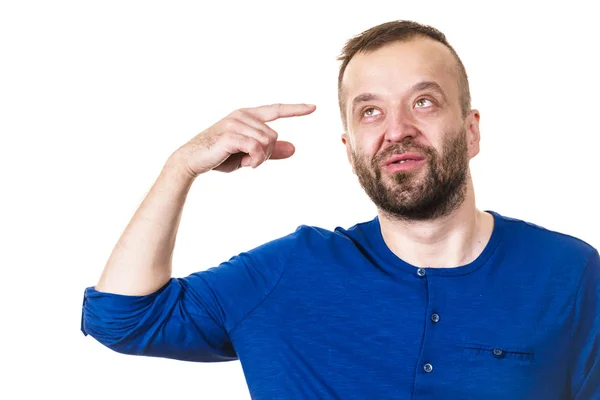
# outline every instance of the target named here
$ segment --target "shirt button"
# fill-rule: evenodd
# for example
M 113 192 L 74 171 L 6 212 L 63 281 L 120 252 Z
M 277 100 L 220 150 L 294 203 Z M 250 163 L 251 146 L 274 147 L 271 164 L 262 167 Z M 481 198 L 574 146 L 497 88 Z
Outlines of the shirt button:
M 426 273 L 425 269 L 421 268 L 420 267 L 417 271 L 417 275 L 421 277 L 422 277 L 426 275 Z
M 494 348 L 492 352 L 494 356 L 494 357 L 498 358 L 502 358 L 504 355 L 504 351 L 502 349 Z
M 437 314 L 435 313 L 431 315 L 431 321 L 434 323 L 438 323 L 440 319 L 440 316 Z
M 426 373 L 429 373 L 433 371 L 433 367 L 432 364 L 428 363 L 427 363 L 425 364 L 424 364 L 423 368 Z

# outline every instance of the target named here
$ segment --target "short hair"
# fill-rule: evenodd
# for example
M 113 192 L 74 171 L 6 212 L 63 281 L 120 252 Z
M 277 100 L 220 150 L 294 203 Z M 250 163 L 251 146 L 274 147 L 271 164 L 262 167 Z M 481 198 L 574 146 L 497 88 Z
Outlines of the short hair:
M 375 51 L 389 44 L 397 42 L 407 41 L 416 37 L 427 37 L 437 41 L 445 45 L 454 55 L 458 65 L 461 109 L 463 118 L 465 118 L 471 108 L 471 99 L 468 78 L 465 68 L 459 56 L 447 40 L 445 35 L 434 27 L 407 20 L 398 20 L 384 23 L 373 27 L 347 41 L 342 51 L 341 55 L 337 57 L 337 61 L 342 61 L 339 72 L 338 81 L 338 98 L 342 121 L 345 130 L 347 126 L 345 110 L 346 104 L 342 91 L 342 82 L 345 71 L 350 60 L 359 52 L 366 53 Z

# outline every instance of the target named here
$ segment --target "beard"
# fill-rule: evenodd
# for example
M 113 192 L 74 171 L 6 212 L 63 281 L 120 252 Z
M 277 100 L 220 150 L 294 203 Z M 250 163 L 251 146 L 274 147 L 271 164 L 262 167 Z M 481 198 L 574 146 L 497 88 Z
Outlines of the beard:
M 445 135 L 441 153 L 431 147 L 421 147 L 414 144 L 411 138 L 391 146 L 368 162 L 366 157 L 352 151 L 352 162 L 360 184 L 379 210 L 392 219 L 410 221 L 419 221 L 432 220 L 448 215 L 460 206 L 466 197 L 467 189 L 468 165 L 469 161 L 466 134 L 464 128 L 461 132 Z M 392 175 L 383 175 L 381 169 L 382 162 L 392 155 L 406 152 L 414 152 L 420 154 L 425 158 L 426 164 L 413 170 L 397 172 Z

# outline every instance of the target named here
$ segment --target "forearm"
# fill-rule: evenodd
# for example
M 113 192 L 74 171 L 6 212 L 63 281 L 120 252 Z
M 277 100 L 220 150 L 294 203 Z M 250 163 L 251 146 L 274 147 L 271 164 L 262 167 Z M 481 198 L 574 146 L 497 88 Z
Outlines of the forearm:
M 181 171 L 172 156 L 166 164 L 158 178 L 125 229 L 111 254 L 100 279 L 95 289 L 99 291 L 128 295 L 146 295 L 154 292 L 166 284 L 171 277 L 172 269 L 172 257 L 181 216 L 186 197 L 193 182 L 193 178 Z

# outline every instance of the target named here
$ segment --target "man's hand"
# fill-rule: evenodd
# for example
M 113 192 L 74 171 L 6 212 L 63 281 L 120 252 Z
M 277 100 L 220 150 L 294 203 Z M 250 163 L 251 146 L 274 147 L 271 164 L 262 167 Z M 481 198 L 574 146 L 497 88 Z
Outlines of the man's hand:
M 190 140 L 176 151 L 177 159 L 181 168 L 193 178 L 212 169 L 223 172 L 231 172 L 243 167 L 249 166 L 256 168 L 268 159 L 284 159 L 292 156 L 295 150 L 294 146 L 289 142 L 277 140 L 278 134 L 265 123 L 281 118 L 306 115 L 312 113 L 317 107 L 313 105 L 301 104 L 274 104 L 251 108 L 243 108 L 233 112 Z

